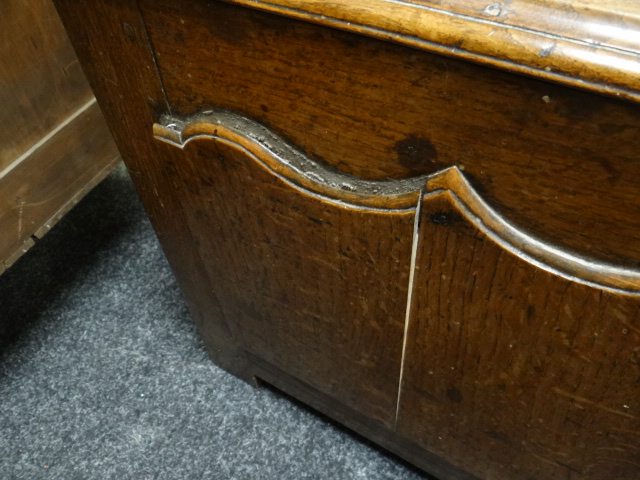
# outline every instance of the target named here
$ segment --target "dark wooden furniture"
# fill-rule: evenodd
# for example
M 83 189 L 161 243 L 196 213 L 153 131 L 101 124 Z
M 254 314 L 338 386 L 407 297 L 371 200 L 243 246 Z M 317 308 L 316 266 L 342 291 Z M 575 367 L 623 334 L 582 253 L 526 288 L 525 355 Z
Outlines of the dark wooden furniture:
M 402 0 L 275 0 L 193 1 L 55 0 L 62 17 L 215 362 L 244 379 L 260 378 L 291 394 L 443 479 L 636 479 L 640 477 L 640 105 L 640 6 L 631 0 L 515 0 L 508 2 Z
M 30 0 L 23 2 L 5 2 L 0 19 L 0 147 L 0 274 L 11 265 L 56 223 L 59 219 L 121 161 L 117 149 L 52 3 L 48 0 Z

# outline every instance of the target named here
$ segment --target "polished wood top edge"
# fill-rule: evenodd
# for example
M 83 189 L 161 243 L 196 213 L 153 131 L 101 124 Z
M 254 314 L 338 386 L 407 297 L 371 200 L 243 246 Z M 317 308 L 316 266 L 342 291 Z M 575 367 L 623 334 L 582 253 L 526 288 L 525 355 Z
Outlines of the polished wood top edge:
M 493 20 L 461 14 L 456 12 L 400 0 L 334 0 L 330 2 L 318 2 L 314 0 L 222 0 L 228 2 L 395 42 L 424 50 L 459 58 L 551 81 L 629 100 L 640 102 L 640 46 L 622 48 L 595 43 L 589 32 L 598 28 L 598 16 L 592 18 L 593 26 L 587 17 L 584 28 L 573 31 L 574 36 L 563 36 L 561 29 L 536 30 Z M 629 30 L 628 38 L 640 35 L 640 28 Z M 548 21 L 553 22 L 550 14 Z
M 451 167 L 431 177 L 428 181 L 424 198 L 427 202 L 431 197 L 443 194 L 447 195 L 449 200 L 467 220 L 501 247 L 527 262 L 556 275 L 575 282 L 618 294 L 640 296 L 640 271 L 595 261 L 548 244 L 531 236 L 512 225 L 488 205 L 478 194 L 458 167 Z
M 608 47 L 637 53 L 640 52 L 640 3 L 636 0 L 512 0 L 508 1 L 476 0 L 399 0 L 403 2 L 429 8 L 445 9 L 449 12 L 475 18 L 488 19 L 506 26 L 523 28 L 561 37 L 584 41 L 602 47 Z
M 353 209 L 386 212 L 414 211 L 418 203 L 421 191 L 427 179 L 426 175 L 403 179 L 396 179 L 383 181 L 362 179 L 338 171 L 317 163 L 301 152 L 295 149 L 269 130 L 253 121 L 231 112 L 220 109 L 206 111 L 181 119 L 167 115 L 152 127 L 156 138 L 183 149 L 190 141 L 204 138 L 227 144 L 239 149 L 291 186 L 324 201 Z

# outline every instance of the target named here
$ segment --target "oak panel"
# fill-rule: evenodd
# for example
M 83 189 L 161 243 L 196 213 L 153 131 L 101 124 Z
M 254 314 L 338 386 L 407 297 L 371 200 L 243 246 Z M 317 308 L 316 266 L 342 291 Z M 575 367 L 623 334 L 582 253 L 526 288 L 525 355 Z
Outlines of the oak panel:
M 237 146 L 220 139 L 196 139 L 185 145 L 177 163 L 168 162 L 164 168 L 173 183 L 173 194 L 183 205 L 183 212 L 225 317 L 244 349 L 371 419 L 391 425 L 395 415 L 414 221 L 413 211 L 369 211 L 332 204 L 291 186 Z
M 301 401 L 320 412 L 329 416 L 348 428 L 353 430 L 428 472 L 439 480 L 480 480 L 479 478 L 454 466 L 445 459 L 426 450 L 410 440 L 399 435 L 379 422 L 373 422 L 368 418 L 355 410 L 335 401 L 335 399 L 311 387 L 303 381 L 290 376 L 285 372 L 255 357 L 250 357 L 260 382 L 271 385 Z M 433 480 L 437 480 L 432 477 L 425 477 Z
M 509 221 L 544 242 L 616 264 L 638 267 L 638 106 L 302 22 L 205 1 L 177 2 L 141 0 L 142 17 L 136 5 L 123 0 L 57 1 L 78 50 L 215 362 L 246 379 L 261 376 L 422 466 L 450 479 L 466 478 L 451 463 L 484 479 L 629 478 L 638 469 L 636 403 L 638 298 L 601 292 L 537 269 L 487 240 L 443 197 L 425 200 L 404 372 L 398 359 L 402 337 L 402 302 L 407 296 L 411 212 L 375 212 L 325 201 L 273 173 L 241 149 L 220 140 L 194 140 L 182 149 L 152 139 L 152 127 L 165 114 L 175 118 L 219 106 L 261 122 L 337 174 L 391 182 L 458 166 L 486 202 Z M 393 414 L 400 375 L 403 386 L 395 431 Z
M 155 117 L 169 110 L 155 67 L 153 54 L 141 16 L 136 4 L 127 0 L 100 0 L 83 2 L 56 0 L 55 4 L 107 121 L 112 128 L 113 136 L 132 177 L 172 268 L 178 280 L 196 324 L 205 341 L 209 353 L 218 365 L 247 380 L 252 377 L 247 371 L 244 355 L 239 349 L 229 330 L 200 259 L 193 246 L 193 238 L 184 218 L 182 207 L 171 194 L 173 187 L 163 168 L 164 157 L 173 158 L 174 149 L 153 140 L 152 129 Z
M 640 256 L 640 244 L 637 240 L 640 205 L 637 194 L 640 183 L 640 135 L 638 106 L 428 53 L 312 24 L 215 2 L 190 1 L 188 9 L 175 2 L 142 0 L 142 7 L 173 113 L 188 114 L 217 105 L 238 112 L 263 123 L 319 161 L 362 178 L 399 178 L 433 172 L 453 164 L 461 167 L 489 204 L 521 229 L 560 248 L 617 265 L 638 267 Z
M 570 282 L 524 262 L 478 232 L 452 204 L 450 194 L 443 192 L 426 197 L 423 203 L 415 277 L 397 431 L 462 468 L 486 479 L 636 479 L 640 452 L 640 407 L 636 388 L 640 378 L 640 298 L 620 296 Z
M 638 4 L 633 0 L 512 0 L 508 2 L 488 2 L 484 0 L 335 0 L 331 2 L 320 2 L 313 0 L 223 0 L 228 2 L 354 32 L 496 67 L 598 92 L 638 101 L 640 96 L 639 68 L 638 64 L 640 21 Z

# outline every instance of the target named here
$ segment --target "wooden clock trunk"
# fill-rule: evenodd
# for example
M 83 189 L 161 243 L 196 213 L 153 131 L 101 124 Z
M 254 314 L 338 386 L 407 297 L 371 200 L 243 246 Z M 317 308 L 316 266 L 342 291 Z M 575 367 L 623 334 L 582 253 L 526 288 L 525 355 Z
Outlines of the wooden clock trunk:
M 166 0 L 55 0 L 60 13 L 215 363 L 242 378 L 271 383 L 441 478 L 515 480 L 639 479 L 640 475 L 640 99 L 640 9 L 633 1 L 516 0 L 504 3 L 370 0 L 322 2 L 303 0 L 170 1 Z

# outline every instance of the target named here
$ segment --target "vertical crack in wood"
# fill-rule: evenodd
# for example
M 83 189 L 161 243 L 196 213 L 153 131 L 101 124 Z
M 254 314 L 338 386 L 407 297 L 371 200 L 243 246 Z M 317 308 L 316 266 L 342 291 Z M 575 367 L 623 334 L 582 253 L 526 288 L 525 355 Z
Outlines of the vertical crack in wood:
M 396 404 L 394 424 L 394 430 L 397 430 L 404 374 L 406 353 L 412 306 L 412 301 L 413 295 L 416 264 L 420 230 L 420 223 L 422 203 L 425 194 L 425 190 L 421 189 L 415 211 L 413 234 L 408 285 L 407 298 L 404 329 L 400 371 L 398 383 L 397 399 Z
M 158 80 L 164 99 L 167 109 L 168 114 L 172 116 L 172 111 L 159 66 L 158 64 L 156 51 L 151 40 L 150 34 L 148 29 L 147 24 L 139 4 L 139 0 L 136 0 L 135 4 L 137 8 L 142 24 L 144 32 L 145 39 L 152 57 L 153 63 L 156 73 Z

